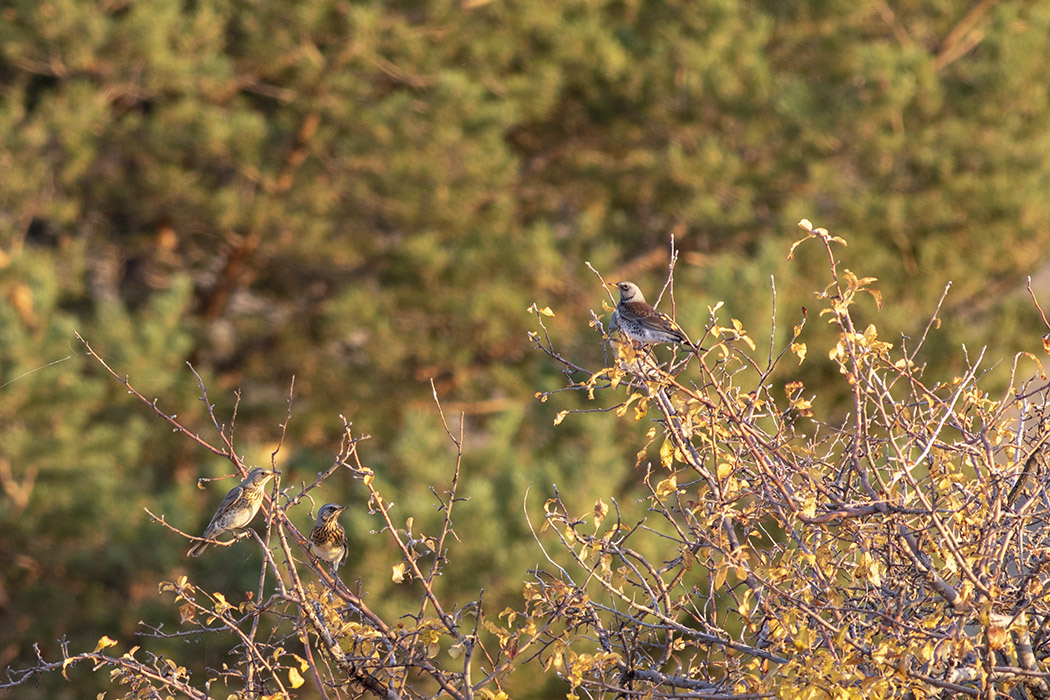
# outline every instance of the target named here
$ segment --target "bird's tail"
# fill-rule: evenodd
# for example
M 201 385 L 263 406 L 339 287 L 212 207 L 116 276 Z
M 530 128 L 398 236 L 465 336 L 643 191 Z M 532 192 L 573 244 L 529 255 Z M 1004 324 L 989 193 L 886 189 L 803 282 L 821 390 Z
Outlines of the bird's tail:
M 208 546 L 207 542 L 200 541 L 195 543 L 187 552 L 187 556 L 196 557 L 200 556 L 203 552 Z

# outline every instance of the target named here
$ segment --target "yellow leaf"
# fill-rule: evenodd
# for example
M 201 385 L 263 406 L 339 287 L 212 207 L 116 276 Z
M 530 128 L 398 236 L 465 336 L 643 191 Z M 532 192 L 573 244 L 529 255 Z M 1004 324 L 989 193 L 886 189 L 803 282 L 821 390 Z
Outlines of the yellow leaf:
M 555 415 L 554 422 L 553 421 L 554 426 L 558 426 L 564 419 L 568 415 L 569 411 L 564 410 Z
M 94 652 L 98 652 L 106 648 L 114 646 L 118 644 L 118 642 L 112 639 L 107 636 L 103 636 L 103 637 L 99 639 Z
M 814 517 L 816 509 L 816 499 L 815 494 L 809 494 L 805 499 L 802 510 L 802 515 L 808 518 Z
M 648 398 L 644 398 L 636 404 L 635 409 L 635 421 L 637 422 L 644 418 L 647 412 L 647 408 Z
M 402 562 L 392 567 L 393 571 L 392 576 L 392 582 L 400 584 L 405 580 L 405 564 L 406 563 Z
M 300 673 L 296 668 L 293 667 L 288 669 L 289 683 L 293 689 L 298 688 L 304 684 L 304 680 Z
M 595 502 L 594 509 L 594 526 L 597 528 L 608 514 L 608 506 L 600 498 Z
M 862 569 L 861 574 L 870 581 L 873 585 L 877 587 L 881 586 L 881 572 L 879 564 L 867 551 L 862 553 L 860 562 Z
M 62 668 L 62 674 L 68 682 L 70 680 L 66 672 L 67 666 L 75 662 L 75 658 L 67 658 L 63 661 Z
M 658 483 L 655 492 L 658 497 L 663 498 L 677 491 L 677 480 L 675 475 L 672 475 Z
M 214 594 L 215 602 L 215 612 L 220 615 L 224 613 L 232 607 L 226 600 L 222 593 L 216 591 Z
M 628 399 L 616 408 L 615 413 L 618 417 L 622 417 L 627 411 L 631 404 L 638 399 L 643 397 L 640 393 L 633 393 Z
M 806 358 L 807 350 L 807 346 L 804 342 L 802 343 L 791 343 L 790 348 L 791 352 L 797 355 L 799 359 L 800 366 Z
M 720 566 L 716 571 L 713 584 L 713 590 L 717 591 L 724 585 L 728 571 L 728 566 Z
M 670 438 L 666 438 L 661 447 L 659 453 L 662 466 L 670 468 L 672 464 L 674 455 L 674 446 Z
M 539 308 L 535 302 L 526 309 L 526 313 L 535 313 L 546 316 L 550 317 L 554 316 L 554 312 L 550 308 L 549 306 L 545 307 L 542 309 Z

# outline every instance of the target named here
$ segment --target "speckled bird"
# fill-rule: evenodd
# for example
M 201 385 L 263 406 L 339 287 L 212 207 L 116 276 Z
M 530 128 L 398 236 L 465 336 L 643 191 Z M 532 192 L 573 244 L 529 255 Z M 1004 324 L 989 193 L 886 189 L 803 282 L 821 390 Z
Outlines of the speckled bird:
M 210 521 L 202 536 L 205 539 L 214 539 L 222 533 L 246 527 L 259 510 L 263 499 L 265 486 L 278 472 L 263 468 L 254 468 L 239 484 L 229 491 Z M 197 541 L 186 554 L 197 558 L 207 547 L 209 542 Z
M 348 507 L 330 503 L 321 507 L 317 517 L 316 523 L 311 532 L 309 538 L 311 552 L 319 558 L 332 564 L 333 568 L 337 570 L 346 560 L 348 556 L 348 546 L 345 531 L 338 521 L 338 515 Z
M 692 345 L 680 328 L 665 314 L 658 311 L 646 302 L 643 294 L 635 283 L 623 281 L 613 284 L 619 291 L 620 297 L 612 319 L 612 326 L 617 327 L 629 338 L 642 344 L 663 343 L 678 343 L 692 347 Z

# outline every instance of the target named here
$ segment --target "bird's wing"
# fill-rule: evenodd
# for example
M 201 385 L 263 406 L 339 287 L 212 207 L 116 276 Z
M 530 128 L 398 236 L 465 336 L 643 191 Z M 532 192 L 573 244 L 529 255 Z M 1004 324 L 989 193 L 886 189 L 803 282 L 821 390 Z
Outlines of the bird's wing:
M 667 315 L 658 311 L 647 303 L 637 302 L 630 302 L 625 305 L 633 316 L 637 318 L 639 322 L 654 327 L 669 327 L 677 329 L 679 327 Z
M 222 502 L 216 510 L 205 532 L 205 537 L 211 537 L 207 534 L 217 522 L 217 521 L 240 496 L 243 490 L 243 486 L 239 485 L 229 491 Z
M 655 309 L 647 303 L 639 302 L 628 302 L 625 310 L 630 313 L 641 326 L 656 332 L 663 332 L 678 337 L 676 341 L 691 344 L 687 336 L 678 324 L 667 315 Z
M 349 549 L 347 541 L 344 534 L 344 536 L 342 539 L 343 549 L 343 553 L 341 557 L 336 565 L 337 568 L 342 566 L 346 561 L 348 557 Z

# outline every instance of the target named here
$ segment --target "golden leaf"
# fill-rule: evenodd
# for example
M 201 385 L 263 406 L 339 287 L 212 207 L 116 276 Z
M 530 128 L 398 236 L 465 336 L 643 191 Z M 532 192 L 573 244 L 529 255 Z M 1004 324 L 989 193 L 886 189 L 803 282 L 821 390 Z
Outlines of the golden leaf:
M 218 592 L 214 592 L 215 606 L 215 612 L 220 615 L 224 613 L 232 607 L 225 599 L 222 593 Z
M 636 404 L 635 409 L 635 421 L 637 422 L 644 418 L 647 412 L 647 408 L 648 398 L 644 398 Z
M 293 689 L 298 688 L 304 684 L 304 680 L 300 673 L 296 668 L 293 667 L 288 669 L 289 683 Z
M 594 509 L 594 526 L 597 528 L 608 514 L 608 506 L 600 498 L 595 502 Z
M 806 358 L 807 350 L 807 346 L 804 342 L 802 343 L 791 343 L 790 348 L 791 352 L 797 355 L 799 359 L 800 366 Z
M 670 468 L 673 462 L 674 452 L 674 446 L 670 438 L 666 438 L 661 447 L 659 453 L 662 466 Z
M 401 562 L 392 567 L 392 582 L 399 584 L 405 580 L 405 570 L 406 566 L 404 562 Z
M 655 490 L 656 495 L 660 498 L 663 498 L 677 491 L 677 482 L 676 475 L 672 475 L 669 477 L 659 482 Z
M 713 583 L 713 589 L 716 591 L 720 589 L 724 584 L 726 580 L 728 572 L 728 566 L 719 566 L 716 572 Z
M 615 413 L 618 417 L 622 417 L 627 411 L 631 404 L 638 399 L 642 398 L 642 394 L 635 392 L 624 402 L 616 408 Z
M 118 644 L 118 642 L 104 635 L 103 637 L 99 639 L 95 649 L 94 650 L 96 653 L 106 648 L 114 646 Z
M 816 509 L 816 499 L 815 494 L 809 494 L 803 503 L 802 514 L 806 517 L 810 518 L 814 517 Z

